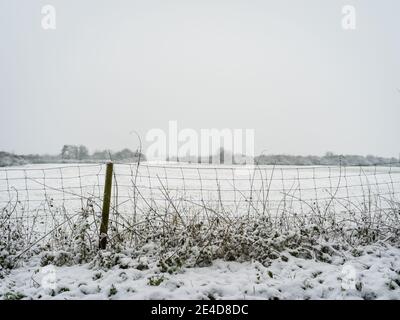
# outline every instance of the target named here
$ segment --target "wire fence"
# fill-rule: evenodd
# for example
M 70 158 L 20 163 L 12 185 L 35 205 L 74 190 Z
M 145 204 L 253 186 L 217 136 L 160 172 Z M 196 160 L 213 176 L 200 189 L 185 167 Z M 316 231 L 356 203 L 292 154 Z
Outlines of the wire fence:
M 147 218 L 150 211 L 161 217 L 172 212 L 184 219 L 194 217 L 201 220 L 211 215 L 221 215 L 225 217 L 252 216 L 265 216 L 271 218 L 284 215 L 290 220 L 303 216 L 318 214 L 324 218 L 327 215 L 348 216 L 367 213 L 371 215 L 381 214 L 388 211 L 398 210 L 400 190 L 400 168 L 389 164 L 385 166 L 245 166 L 133 163 L 133 164 L 114 164 L 111 210 L 110 221 L 123 230 L 131 230 Z M 24 227 L 44 236 L 46 236 L 64 224 L 73 229 L 80 213 L 90 211 L 90 223 L 96 225 L 100 223 L 106 164 L 82 164 L 80 165 L 35 165 L 18 168 L 4 168 L 0 170 L 0 208 L 2 221 L 16 220 Z

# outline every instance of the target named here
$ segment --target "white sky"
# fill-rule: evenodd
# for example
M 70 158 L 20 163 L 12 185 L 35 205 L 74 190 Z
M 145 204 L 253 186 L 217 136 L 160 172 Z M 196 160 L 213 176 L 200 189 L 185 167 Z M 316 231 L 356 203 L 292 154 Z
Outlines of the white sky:
M 144 137 L 151 128 L 167 129 L 169 120 L 177 120 L 179 129 L 224 128 L 254 128 L 256 152 L 302 154 L 322 154 L 329 150 L 339 153 L 368 154 L 398 157 L 400 149 L 400 2 L 396 0 L 322 1 L 318 0 L 248 1 L 154 1 L 108 1 L 0 0 L 0 149 L 20 153 L 59 153 L 63 144 L 86 144 L 90 150 L 109 148 L 137 148 L 137 142 L 130 132 L 134 129 Z M 54 5 L 57 11 L 57 30 L 50 31 L 41 29 L 41 7 L 46 4 Z M 357 30 L 345 31 L 341 28 L 342 5 L 355 5 L 357 12 Z

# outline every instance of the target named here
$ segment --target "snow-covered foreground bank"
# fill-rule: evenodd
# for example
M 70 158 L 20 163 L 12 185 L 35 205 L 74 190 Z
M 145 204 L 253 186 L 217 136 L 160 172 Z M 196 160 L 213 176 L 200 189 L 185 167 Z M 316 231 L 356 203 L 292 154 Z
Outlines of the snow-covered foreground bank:
M 33 258 L 22 266 L 11 271 L 0 280 L 0 299 L 170 299 L 400 299 L 400 249 L 381 244 L 366 247 L 336 257 L 329 263 L 308 259 L 296 258 L 285 252 L 278 259 L 272 260 L 268 267 L 256 262 L 228 262 L 216 259 L 210 267 L 183 268 L 171 274 L 160 272 L 160 268 L 155 264 L 142 258 L 141 262 L 127 257 L 121 259 L 120 263 L 110 269 L 103 269 L 92 263 L 80 265 L 58 267 L 51 264 L 40 268 L 40 257 Z

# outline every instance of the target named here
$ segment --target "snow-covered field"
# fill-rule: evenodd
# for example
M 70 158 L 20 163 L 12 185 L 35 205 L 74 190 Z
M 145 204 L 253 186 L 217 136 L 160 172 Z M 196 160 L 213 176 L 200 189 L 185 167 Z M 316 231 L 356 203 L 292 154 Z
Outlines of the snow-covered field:
M 400 299 L 400 252 L 398 239 L 399 219 L 400 169 L 387 167 L 247 167 L 159 164 L 143 163 L 138 169 L 136 164 L 116 164 L 114 170 L 110 240 L 122 239 L 106 251 L 97 253 L 98 228 L 103 193 L 105 164 L 71 165 L 33 165 L 0 169 L 0 193 L 1 225 L 4 229 L 0 250 L 0 297 L 4 299 L 281 299 Z M 204 224 L 186 217 L 200 215 L 207 217 Z M 89 204 L 90 212 L 81 217 L 82 209 Z M 178 224 L 176 214 L 184 216 Z

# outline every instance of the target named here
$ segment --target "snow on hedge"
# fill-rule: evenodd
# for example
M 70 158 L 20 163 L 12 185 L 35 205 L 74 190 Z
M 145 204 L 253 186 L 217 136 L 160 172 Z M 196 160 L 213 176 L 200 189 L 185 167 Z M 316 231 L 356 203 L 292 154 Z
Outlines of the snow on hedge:
M 287 252 L 282 253 L 281 257 L 272 261 L 269 266 L 256 262 L 231 262 L 217 260 L 207 267 L 183 268 L 175 272 L 161 272 L 160 267 L 144 258 L 135 259 L 123 254 L 119 256 L 117 264 L 110 268 L 104 268 L 95 261 L 84 264 L 59 267 L 53 264 L 43 266 L 43 260 L 38 257 L 32 258 L 29 262 L 5 275 L 0 281 L 0 298 L 5 299 L 400 299 L 400 249 L 380 244 L 365 247 L 336 257 L 329 263 L 308 259 L 294 257 Z M 108 258 L 115 259 L 111 252 Z

